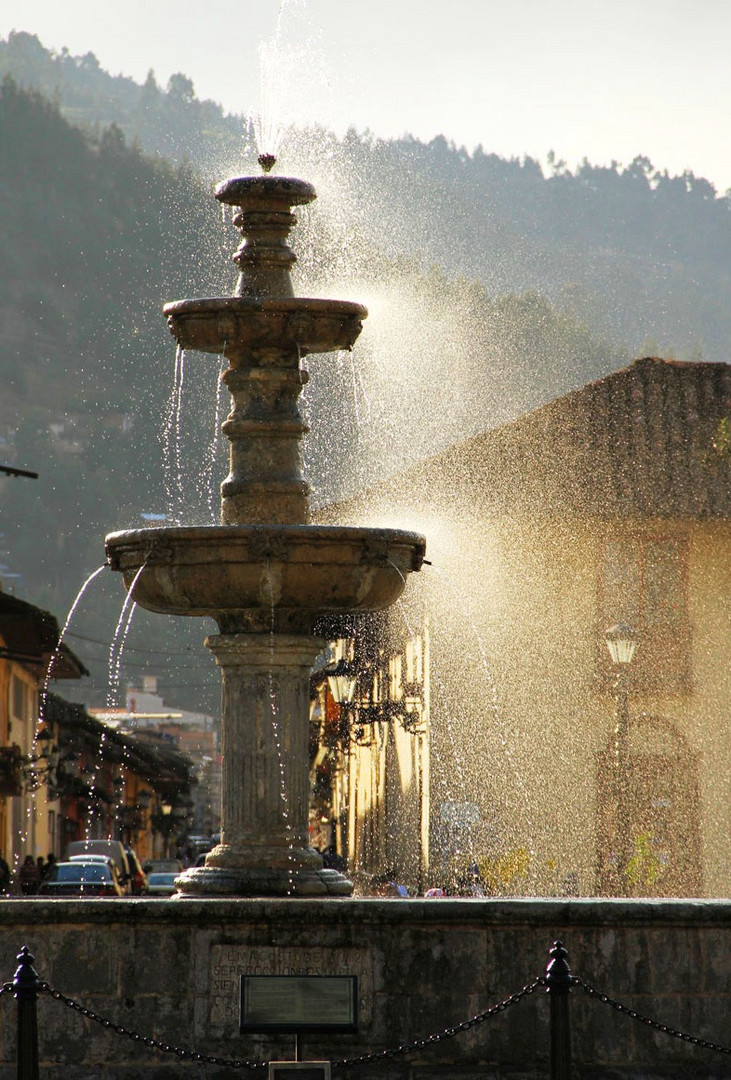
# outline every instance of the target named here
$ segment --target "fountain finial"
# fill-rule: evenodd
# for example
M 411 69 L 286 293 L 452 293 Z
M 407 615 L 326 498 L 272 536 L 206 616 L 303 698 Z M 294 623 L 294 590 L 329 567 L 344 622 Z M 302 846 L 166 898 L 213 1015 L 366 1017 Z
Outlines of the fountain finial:
M 276 162 L 276 158 L 273 154 L 267 153 L 263 153 L 258 156 L 258 162 L 264 173 L 270 173 Z

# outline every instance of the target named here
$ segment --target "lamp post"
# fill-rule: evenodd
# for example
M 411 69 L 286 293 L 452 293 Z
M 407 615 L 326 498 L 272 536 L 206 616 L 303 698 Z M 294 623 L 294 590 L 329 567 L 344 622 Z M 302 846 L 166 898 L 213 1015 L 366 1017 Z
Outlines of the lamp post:
M 616 718 L 614 744 L 614 775 L 616 800 L 616 813 L 615 846 L 617 857 L 616 877 L 613 892 L 617 895 L 628 895 L 627 867 L 632 853 L 631 849 L 629 791 L 629 710 L 627 680 L 627 671 L 634 658 L 639 633 L 627 623 L 621 622 L 610 627 L 605 633 L 605 639 L 616 673 L 614 685 L 616 705 Z
M 351 787 L 350 764 L 351 756 L 349 747 L 350 737 L 350 727 L 349 708 L 354 699 L 357 685 L 357 669 L 355 665 L 341 657 L 336 664 L 325 669 L 330 693 L 333 699 L 340 709 L 340 715 L 338 727 L 338 739 L 341 748 L 346 754 L 344 767 L 341 763 L 339 769 L 340 778 L 339 785 L 341 798 L 345 800 L 339 803 L 339 811 L 330 842 L 335 845 L 338 855 L 344 856 L 350 849 L 351 844 L 350 837 L 349 815 L 346 811 L 346 822 L 342 821 L 342 809 L 348 806 Z

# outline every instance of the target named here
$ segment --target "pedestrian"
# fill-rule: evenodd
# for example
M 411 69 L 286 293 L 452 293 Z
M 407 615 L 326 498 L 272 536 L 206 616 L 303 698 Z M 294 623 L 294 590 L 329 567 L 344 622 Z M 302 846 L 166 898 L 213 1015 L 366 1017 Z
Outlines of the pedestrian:
M 49 853 L 46 860 L 44 875 L 44 881 L 52 877 L 53 871 L 56 865 L 56 857 L 54 853 Z
M 18 876 L 20 888 L 23 895 L 31 895 L 36 892 L 41 879 L 38 866 L 32 855 L 28 854 L 20 868 Z

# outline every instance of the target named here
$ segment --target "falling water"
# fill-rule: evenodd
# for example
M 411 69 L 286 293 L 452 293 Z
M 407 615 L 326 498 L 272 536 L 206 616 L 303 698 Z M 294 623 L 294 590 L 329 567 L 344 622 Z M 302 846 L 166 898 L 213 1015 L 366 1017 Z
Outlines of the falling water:
M 124 646 L 129 632 L 136 605 L 132 598 L 136 584 L 147 564 L 143 563 L 138 570 L 125 597 L 112 640 L 109 653 L 107 706 L 108 710 L 114 706 L 118 690 Z
M 209 444 L 203 473 L 204 483 L 207 493 L 207 501 L 211 523 L 215 524 L 219 516 L 219 502 L 215 482 L 215 469 L 220 443 L 220 432 L 223 390 L 222 376 L 226 368 L 227 362 L 225 356 L 227 342 L 224 341 L 224 345 L 219 373 L 216 386 L 216 392 L 213 431 Z
M 61 652 L 63 641 L 75 614 L 88 587 L 107 567 L 106 562 L 89 575 L 81 586 L 71 606 L 58 638 L 56 646 L 48 664 L 39 698 L 39 709 L 32 742 L 33 752 L 37 744 L 37 737 L 45 721 L 45 713 L 48 696 L 48 689 L 55 665 Z M 16 874 L 22 851 L 27 845 L 31 831 L 30 826 L 34 810 L 34 800 L 29 800 L 25 812 L 25 822 L 19 832 L 19 843 L 13 858 L 12 873 Z
M 182 427 L 181 423 L 183 400 L 183 392 L 185 376 L 185 351 L 181 349 L 178 384 L 173 429 L 174 436 L 175 482 L 174 494 L 177 511 L 173 516 L 174 520 L 179 523 L 183 520 L 185 512 L 185 500 L 183 486 Z
M 165 410 L 163 426 L 163 475 L 167 501 L 168 518 L 173 521 L 176 498 L 176 489 L 173 473 L 174 466 L 173 455 L 174 435 L 176 431 L 176 410 L 179 404 L 181 375 L 184 353 L 179 345 L 175 353 L 174 376 L 171 390 Z M 178 444 L 177 452 L 179 464 L 180 453 Z
M 47 699 L 49 682 L 52 677 L 54 666 L 60 653 L 64 639 L 76 611 L 87 588 L 95 578 L 108 568 L 106 562 L 89 575 L 80 588 L 70 608 L 60 633 L 58 641 L 49 662 L 46 672 L 40 697 L 39 714 L 33 741 L 35 746 L 37 739 L 37 734 L 44 721 L 44 713 Z
M 446 728 L 450 744 L 450 761 L 456 775 L 456 782 L 451 792 L 452 775 L 450 770 L 447 792 L 455 803 L 464 801 L 469 788 L 463 763 L 463 748 L 455 736 L 455 725 L 453 717 L 450 713 L 447 723 Z M 416 631 L 408 615 L 404 602 L 400 599 L 397 606 L 402 617 L 409 637 L 414 638 Z M 432 670 L 431 676 L 446 700 L 447 694 L 446 688 L 437 671 Z M 468 852 L 457 851 L 453 843 L 452 848 L 452 855 L 473 855 L 473 844 L 470 836 L 468 840 Z M 397 571 L 405 586 L 406 581 L 402 572 L 390 559 L 389 564 Z
M 293 841 L 286 779 L 286 768 L 281 738 L 281 729 L 278 713 L 278 704 L 273 675 L 276 634 L 274 589 L 270 563 L 267 559 L 266 568 L 266 576 L 270 602 L 270 667 L 268 683 L 270 710 L 273 735 L 277 752 L 280 781 L 280 798 L 282 806 L 282 818 L 289 841 L 288 842 L 289 854 L 288 887 L 287 894 L 292 896 L 294 889 Z
M 359 429 L 371 423 L 372 413 L 370 400 L 366 391 L 362 375 L 356 365 L 354 352 L 338 353 L 338 365 L 340 369 L 347 364 L 350 370 L 350 379 L 352 390 L 353 409 Z
M 119 683 L 124 646 L 129 632 L 136 605 L 132 599 L 135 585 L 145 567 L 144 563 L 136 573 L 125 598 L 110 646 L 108 671 L 109 677 L 106 704 L 107 711 L 111 711 L 115 704 Z M 94 790 L 97 777 L 104 761 L 107 732 L 102 728 L 94 762 L 89 771 L 89 787 Z M 90 839 L 94 816 L 98 812 L 95 805 L 86 820 L 85 838 Z

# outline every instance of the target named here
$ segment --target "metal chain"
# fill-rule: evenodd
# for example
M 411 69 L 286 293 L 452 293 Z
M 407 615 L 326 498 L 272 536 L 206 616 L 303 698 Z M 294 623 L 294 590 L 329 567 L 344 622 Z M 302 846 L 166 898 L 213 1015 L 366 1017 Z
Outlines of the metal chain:
M 725 1054 L 731 1054 L 731 1048 L 686 1033 L 654 1020 L 644 1015 L 601 992 L 577 976 L 572 976 L 573 984 L 581 987 L 588 996 L 598 999 L 601 1003 L 606 1004 L 615 1010 L 655 1030 L 693 1045 L 712 1050 Z
M 540 987 L 545 985 L 545 976 L 540 976 L 531 983 L 494 1006 L 455 1026 L 446 1028 L 443 1031 L 402 1044 L 397 1047 L 361 1055 L 357 1057 L 331 1061 L 331 1068 L 342 1068 L 365 1064 L 384 1059 L 392 1058 L 431 1046 L 453 1037 L 522 1002 Z
M 90 1020 L 115 1033 L 124 1036 L 149 1048 L 173 1054 L 180 1058 L 201 1063 L 234 1068 L 263 1069 L 268 1068 L 268 1062 L 225 1059 L 174 1046 L 151 1037 L 142 1035 L 99 1015 L 53 988 L 48 983 L 39 982 L 38 989 Z M 398 1046 L 352 1058 L 333 1061 L 331 1067 L 349 1067 L 398 1056 L 436 1044 L 453 1037 L 520 1003 L 545 984 L 545 978 L 540 976 L 517 992 L 485 1011 L 455 1026 L 447 1028 L 440 1032 Z M 4 984 L 0 990 L 0 994 L 13 989 L 13 984 Z
M 174 1046 L 151 1037 L 132 1031 L 120 1024 L 115 1023 L 97 1014 L 51 987 L 48 983 L 40 982 L 37 990 L 47 993 L 53 998 L 90 1020 L 99 1024 L 103 1027 L 152 1049 L 175 1055 L 180 1058 L 201 1063 L 233 1068 L 268 1069 L 268 1062 L 262 1061 L 231 1060 L 208 1055 L 192 1050 Z
M 440 1032 L 392 1048 L 330 1062 L 333 1068 L 345 1068 L 397 1057 L 432 1046 L 472 1028 L 524 1001 L 540 987 L 546 986 L 546 976 L 539 976 L 534 981 L 487 1010 Z M 260 1070 L 268 1068 L 268 1062 L 220 1058 L 170 1044 L 136 1032 L 99 1015 L 53 988 L 47 982 L 38 982 L 37 988 L 81 1015 L 107 1029 L 152 1049 L 175 1055 L 182 1059 L 224 1067 Z M 572 975 L 571 984 L 580 988 L 590 997 L 594 998 L 618 1012 L 659 1032 L 693 1045 L 731 1056 L 731 1047 L 693 1036 L 648 1017 L 603 993 L 580 977 Z M 0 996 L 13 992 L 15 988 L 13 982 L 0 983 Z

